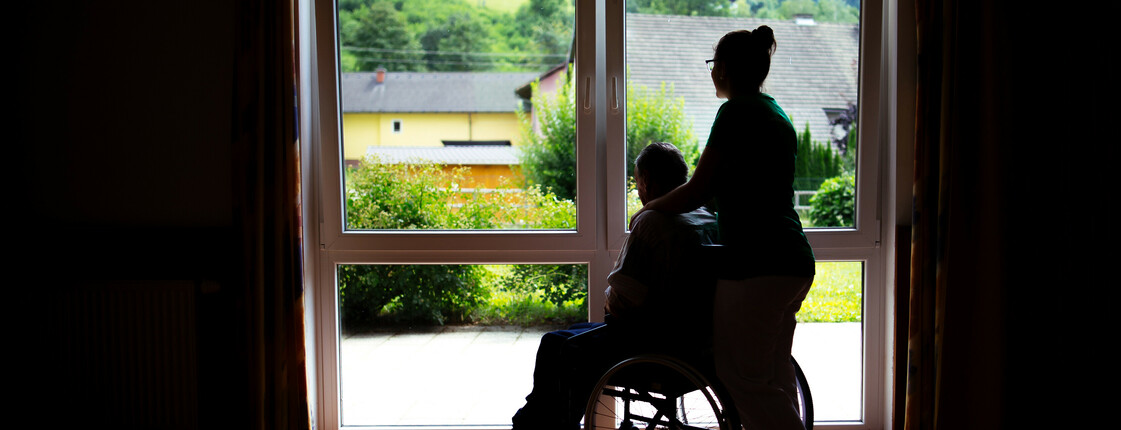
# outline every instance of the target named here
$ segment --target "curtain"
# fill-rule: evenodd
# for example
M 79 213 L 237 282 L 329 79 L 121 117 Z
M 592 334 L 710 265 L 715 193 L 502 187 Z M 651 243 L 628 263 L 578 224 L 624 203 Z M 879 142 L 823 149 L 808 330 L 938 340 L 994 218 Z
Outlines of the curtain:
M 300 200 L 296 100 L 295 4 L 291 1 L 245 0 L 238 3 L 236 16 L 233 139 L 233 169 L 235 189 L 235 221 L 240 228 L 243 284 L 245 288 L 243 308 L 248 375 L 247 404 L 250 427 L 258 429 L 305 429 L 310 427 L 304 341 L 300 236 Z
M 910 235 L 910 283 L 907 312 L 905 429 L 1001 428 L 1004 420 L 1005 299 L 1005 225 L 1007 201 L 1001 190 L 1007 186 L 1003 131 L 1000 125 L 1000 103 L 1003 86 L 994 57 L 998 55 L 993 36 L 1001 24 L 992 6 L 949 0 L 925 0 L 916 2 L 917 73 L 912 223 Z

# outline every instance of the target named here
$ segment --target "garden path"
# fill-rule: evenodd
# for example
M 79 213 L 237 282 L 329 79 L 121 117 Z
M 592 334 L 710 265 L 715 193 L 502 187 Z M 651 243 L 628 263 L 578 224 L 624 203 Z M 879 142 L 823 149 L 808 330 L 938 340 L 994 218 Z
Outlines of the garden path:
M 541 335 L 549 329 L 498 326 L 480 327 L 447 326 L 429 330 L 359 334 L 344 336 L 341 343 L 341 387 L 342 425 L 418 425 L 439 423 L 457 425 L 509 425 L 509 419 L 524 402 L 524 397 L 531 389 L 534 358 Z M 818 420 L 855 420 L 860 418 L 861 380 L 861 327 L 859 323 L 807 323 L 799 325 L 796 331 L 793 354 L 802 366 L 811 385 Z

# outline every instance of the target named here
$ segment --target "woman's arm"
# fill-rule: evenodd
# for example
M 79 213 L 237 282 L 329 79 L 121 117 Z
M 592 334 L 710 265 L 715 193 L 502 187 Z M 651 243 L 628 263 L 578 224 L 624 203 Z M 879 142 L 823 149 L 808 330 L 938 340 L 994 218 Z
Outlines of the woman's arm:
M 717 162 L 720 158 L 720 150 L 707 145 L 702 154 L 692 177 L 685 183 L 664 195 L 649 202 L 631 217 L 632 228 L 635 220 L 640 213 L 649 210 L 654 210 L 671 214 L 676 214 L 688 212 L 698 208 L 710 200 L 713 196 Z

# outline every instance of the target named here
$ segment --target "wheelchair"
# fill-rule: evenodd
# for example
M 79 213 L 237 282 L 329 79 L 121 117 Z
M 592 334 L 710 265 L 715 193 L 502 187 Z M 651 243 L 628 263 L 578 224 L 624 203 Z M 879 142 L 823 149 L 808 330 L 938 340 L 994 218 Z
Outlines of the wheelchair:
M 732 401 L 717 379 L 709 356 L 700 359 L 688 360 L 661 354 L 644 354 L 626 359 L 613 366 L 600 377 L 588 399 L 584 420 L 584 430 L 681 429 L 703 429 L 740 430 L 740 423 Z M 811 392 L 806 377 L 795 359 L 790 357 L 795 370 L 798 392 L 796 397 L 803 424 L 807 430 L 813 430 L 813 408 Z
M 627 430 L 638 429 L 695 430 L 700 429 L 741 430 L 741 425 L 731 398 L 716 377 L 711 350 L 692 353 L 688 356 L 657 354 L 637 355 L 617 363 L 603 374 L 596 383 L 587 402 L 584 418 L 584 430 Z M 723 245 L 703 245 L 693 257 L 698 265 L 707 265 L 719 279 L 742 279 L 744 274 L 736 272 L 740 257 Z M 806 430 L 812 430 L 814 419 L 812 396 L 806 377 L 797 361 L 791 357 L 796 376 L 797 400 L 801 420 Z

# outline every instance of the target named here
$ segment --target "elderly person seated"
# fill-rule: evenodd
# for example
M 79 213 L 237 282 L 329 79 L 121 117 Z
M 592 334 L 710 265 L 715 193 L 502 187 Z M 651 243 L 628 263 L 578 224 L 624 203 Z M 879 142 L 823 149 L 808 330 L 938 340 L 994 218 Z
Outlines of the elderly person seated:
M 655 352 L 670 353 L 700 350 L 711 346 L 711 312 L 714 277 L 698 269 L 697 252 L 700 245 L 716 243 L 716 218 L 703 208 L 687 213 L 672 215 L 647 210 L 633 220 L 631 232 L 607 281 L 609 286 L 606 290 L 605 323 L 584 323 L 543 335 L 536 358 L 533 390 L 526 398 L 526 403 L 512 418 L 514 430 L 577 430 L 584 406 L 596 379 L 614 364 L 634 354 Z M 647 145 L 636 159 L 634 174 L 640 200 L 645 204 L 686 182 L 689 169 L 680 151 L 672 144 L 660 142 Z

